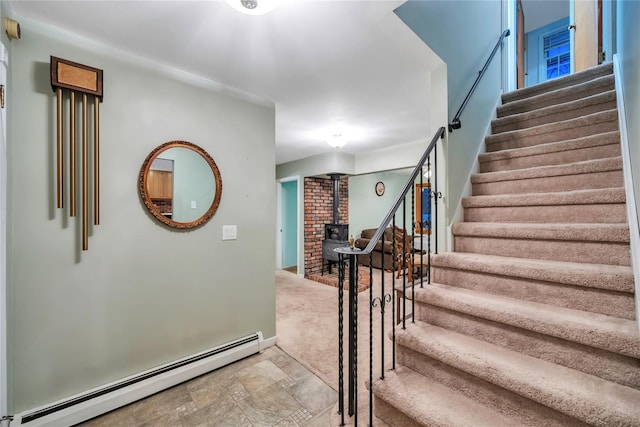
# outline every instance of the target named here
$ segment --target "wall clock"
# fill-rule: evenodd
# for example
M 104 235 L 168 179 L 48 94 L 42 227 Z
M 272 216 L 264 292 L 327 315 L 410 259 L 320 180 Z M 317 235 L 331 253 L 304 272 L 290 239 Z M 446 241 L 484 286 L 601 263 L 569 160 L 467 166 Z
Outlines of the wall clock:
M 376 183 L 375 187 L 375 191 L 378 196 L 382 196 L 384 194 L 385 190 L 385 186 L 383 182 L 380 181 Z

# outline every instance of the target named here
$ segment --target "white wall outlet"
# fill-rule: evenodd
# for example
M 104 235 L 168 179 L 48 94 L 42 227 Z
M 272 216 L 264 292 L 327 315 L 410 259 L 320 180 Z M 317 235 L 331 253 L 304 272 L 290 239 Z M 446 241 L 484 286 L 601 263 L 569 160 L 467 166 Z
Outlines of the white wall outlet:
M 191 209 L 195 209 L 197 208 L 197 204 L 195 200 L 193 201 L 191 201 L 190 205 Z
M 236 240 L 237 238 L 237 226 L 235 225 L 223 225 L 223 231 L 222 229 L 223 234 L 222 239 L 225 240 Z

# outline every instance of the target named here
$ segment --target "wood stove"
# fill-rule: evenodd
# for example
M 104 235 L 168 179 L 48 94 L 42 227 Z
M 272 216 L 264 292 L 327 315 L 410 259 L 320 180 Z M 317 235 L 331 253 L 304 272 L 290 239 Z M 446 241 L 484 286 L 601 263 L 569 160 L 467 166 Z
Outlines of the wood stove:
M 345 247 L 349 245 L 349 235 L 348 224 L 339 224 L 339 216 L 338 212 L 339 202 L 339 181 L 342 174 L 330 174 L 333 184 L 333 223 L 325 224 L 324 240 L 322 242 L 322 267 L 321 274 L 324 275 L 324 269 L 325 261 L 327 262 L 329 272 L 331 275 L 332 264 L 338 262 L 338 255 L 333 249 L 340 247 Z

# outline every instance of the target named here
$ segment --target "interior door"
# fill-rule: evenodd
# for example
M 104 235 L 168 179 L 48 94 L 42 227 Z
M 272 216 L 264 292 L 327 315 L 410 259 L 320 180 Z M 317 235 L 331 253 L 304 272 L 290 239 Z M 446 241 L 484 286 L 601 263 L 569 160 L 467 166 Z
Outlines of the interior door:
M 599 61 L 599 53 L 602 49 L 602 0 L 570 0 L 571 43 L 572 72 L 577 72 L 597 65 L 602 61 Z

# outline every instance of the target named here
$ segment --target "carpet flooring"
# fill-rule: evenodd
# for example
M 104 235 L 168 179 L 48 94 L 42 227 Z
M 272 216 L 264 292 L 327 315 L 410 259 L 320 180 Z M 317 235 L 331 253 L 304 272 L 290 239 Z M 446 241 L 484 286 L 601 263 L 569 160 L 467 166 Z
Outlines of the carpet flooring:
M 284 271 L 276 271 L 276 329 L 279 347 L 337 391 L 338 387 L 338 290 L 331 286 L 324 285 Z M 392 353 L 391 341 L 389 337 L 393 328 L 392 311 L 387 307 L 384 316 L 380 313 L 379 305 L 373 309 L 372 330 L 374 354 L 372 367 L 369 362 L 369 299 L 381 296 L 384 275 L 384 294 L 391 294 L 393 273 L 374 270 L 372 291 L 360 292 L 358 296 L 358 413 L 359 423 L 368 422 L 368 392 L 366 386 L 369 380 L 369 371 L 371 366 L 374 380 L 380 377 L 382 360 L 381 343 L 384 342 L 384 359 L 386 370 L 391 367 Z M 347 292 L 344 296 L 345 324 L 344 345 L 346 354 L 347 348 L 346 322 L 348 317 L 347 312 Z M 334 411 L 332 425 L 340 425 L 336 407 Z M 381 420 L 375 420 L 375 425 L 386 426 Z M 346 418 L 345 423 L 349 425 L 353 424 L 353 419 Z M 410 302 L 407 306 L 407 313 L 411 313 Z M 401 285 L 402 277 L 394 283 Z M 345 355 L 344 366 L 348 366 Z

